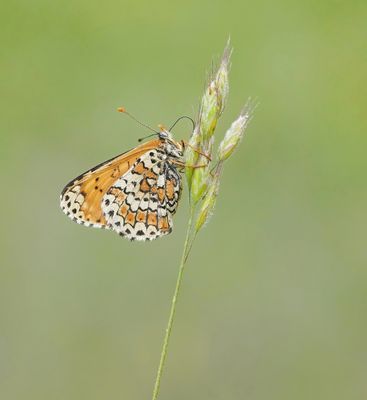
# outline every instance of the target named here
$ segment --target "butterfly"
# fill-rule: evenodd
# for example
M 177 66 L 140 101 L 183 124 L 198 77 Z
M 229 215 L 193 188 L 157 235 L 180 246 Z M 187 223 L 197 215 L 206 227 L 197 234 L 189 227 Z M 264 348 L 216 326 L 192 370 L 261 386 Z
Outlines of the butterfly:
M 170 132 L 161 126 L 157 138 L 144 143 L 129 151 L 119 155 L 98 165 L 82 174 L 67 184 L 60 195 L 60 205 L 63 212 L 75 222 L 88 226 L 109 229 L 130 240 L 146 241 L 156 239 L 172 232 L 172 216 L 176 213 L 182 190 L 182 182 L 179 167 L 184 165 L 183 157 L 184 143 L 175 141 Z

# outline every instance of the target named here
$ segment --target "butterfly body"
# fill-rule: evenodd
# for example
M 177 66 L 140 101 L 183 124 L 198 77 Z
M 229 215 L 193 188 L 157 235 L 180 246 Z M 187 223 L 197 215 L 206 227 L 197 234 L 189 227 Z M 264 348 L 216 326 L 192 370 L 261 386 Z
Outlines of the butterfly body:
M 176 166 L 183 164 L 183 146 L 173 140 L 169 131 L 161 130 L 158 139 L 147 142 L 130 151 L 105 162 L 90 170 L 71 181 L 64 189 L 61 194 L 60 205 L 63 212 L 76 222 L 88 226 L 110 229 L 131 240 L 152 240 L 171 233 L 172 227 L 172 216 L 176 212 L 182 189 L 181 178 Z

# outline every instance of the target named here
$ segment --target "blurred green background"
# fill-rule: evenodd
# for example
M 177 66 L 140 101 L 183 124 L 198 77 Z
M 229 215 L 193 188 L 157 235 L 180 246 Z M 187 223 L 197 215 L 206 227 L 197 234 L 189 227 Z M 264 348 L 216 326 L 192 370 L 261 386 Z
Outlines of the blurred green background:
M 115 111 L 122 104 L 147 124 L 170 123 L 183 114 L 195 115 L 210 63 L 220 55 L 230 34 L 233 46 L 230 100 L 217 132 L 220 138 L 250 95 L 260 102 L 240 150 L 228 161 L 214 218 L 198 239 L 186 272 L 171 343 L 160 399 L 226 399 L 367 399 L 367 287 L 366 212 L 367 5 L 365 1 L 278 1 L 174 2 L 160 0 L 154 2 L 16 0 L 2 4 L 0 17 L 1 35 L 1 198 L 2 204 L 0 290 L 0 396 L 2 400 L 150 399 L 187 221 L 187 192 L 183 197 L 172 236 L 148 244 L 131 243 L 110 232 L 85 228 L 72 223 L 59 209 L 59 193 L 65 183 L 93 165 L 135 146 L 145 130 Z M 190 124 L 182 123 L 175 131 L 176 138 L 188 138 Z

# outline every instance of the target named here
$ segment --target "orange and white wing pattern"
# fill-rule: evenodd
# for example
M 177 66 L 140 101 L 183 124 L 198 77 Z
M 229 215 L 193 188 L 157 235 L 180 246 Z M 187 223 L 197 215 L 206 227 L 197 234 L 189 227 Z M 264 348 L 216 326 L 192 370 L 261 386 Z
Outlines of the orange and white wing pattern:
M 176 212 L 181 192 L 181 178 L 174 164 L 172 164 L 163 149 L 157 148 L 140 157 L 129 171 L 116 181 L 103 197 L 102 207 L 108 226 L 121 235 L 131 240 L 152 240 L 168 234 L 172 231 L 172 215 Z
M 67 184 L 63 190 L 60 197 L 60 205 L 63 212 L 73 220 L 78 223 L 99 228 L 107 227 L 101 206 L 101 202 L 103 197 L 117 179 L 127 172 L 141 155 L 152 149 L 156 148 L 160 144 L 160 140 L 152 140 L 130 151 L 113 158 L 100 164 L 77 177 Z
M 110 229 L 131 240 L 152 240 L 168 234 L 172 231 L 172 215 L 176 212 L 181 192 L 181 177 L 175 165 L 182 163 L 182 152 L 179 144 L 172 141 L 168 133 L 162 132 L 158 140 L 152 140 L 128 152 L 116 157 L 97 166 L 70 182 L 62 191 L 60 204 L 63 212 L 77 223 L 95 227 Z

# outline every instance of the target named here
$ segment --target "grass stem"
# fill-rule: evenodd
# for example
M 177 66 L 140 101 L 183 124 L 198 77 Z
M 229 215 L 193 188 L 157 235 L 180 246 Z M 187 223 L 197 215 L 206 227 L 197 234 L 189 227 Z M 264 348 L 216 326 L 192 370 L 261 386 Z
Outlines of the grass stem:
M 178 273 L 174 294 L 172 300 L 171 306 L 170 313 L 167 325 L 163 344 L 156 378 L 152 398 L 152 400 L 156 400 L 158 396 L 159 392 L 162 375 L 167 355 L 169 341 L 175 316 L 177 301 L 179 294 L 181 286 L 184 270 L 185 264 L 188 256 L 191 249 L 191 245 L 189 247 L 191 230 L 194 212 L 194 209 L 191 205 L 190 213 L 184 247 Z

